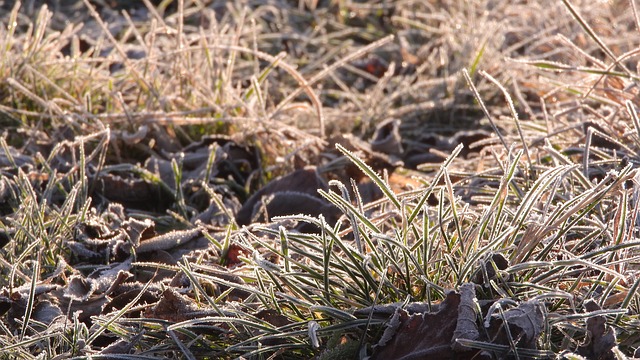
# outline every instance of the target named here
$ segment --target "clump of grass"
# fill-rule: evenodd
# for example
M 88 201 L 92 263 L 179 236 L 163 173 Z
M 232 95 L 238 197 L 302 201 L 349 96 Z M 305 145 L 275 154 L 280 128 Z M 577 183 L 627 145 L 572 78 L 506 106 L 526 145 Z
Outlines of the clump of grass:
M 640 130 L 635 85 L 638 76 L 626 63 L 635 56 L 638 34 L 630 31 L 620 42 L 604 20 L 593 30 L 592 19 L 605 13 L 601 5 L 542 4 L 516 5 L 509 2 L 463 3 L 403 2 L 394 5 L 340 2 L 323 8 L 311 2 L 281 3 L 279 8 L 259 2 L 205 6 L 201 3 L 178 1 L 174 12 L 148 7 L 148 21 L 133 20 L 129 14 L 116 15 L 112 23 L 103 20 L 108 9 L 96 9 L 85 0 L 84 29 L 76 23 L 59 28 L 58 15 L 43 7 L 31 23 L 17 2 L 0 27 L 0 111 L 12 120 L 1 140 L 0 189 L 3 214 L 0 228 L 11 234 L 11 242 L 0 250 L 2 297 L 20 296 L 23 312 L 0 324 L 0 355 L 10 357 L 101 357 L 103 337 L 116 338 L 139 357 L 200 358 L 341 358 L 370 356 L 388 320 L 373 314 L 377 305 L 420 302 L 436 306 L 450 290 L 474 282 L 478 299 L 514 304 L 532 300 L 545 306 L 544 331 L 535 350 L 469 341 L 467 347 L 520 356 L 578 353 L 587 335 L 587 320 L 601 315 L 617 336 L 618 354 L 632 354 L 638 346 L 637 212 Z M 477 159 L 463 159 L 458 146 L 435 171 L 421 173 L 420 188 L 394 193 L 387 174 L 378 174 L 357 155 L 338 145 L 338 152 L 361 170 L 384 196 L 379 201 L 364 204 L 356 186 L 335 181 L 321 195 L 344 214 L 337 224 L 304 215 L 280 217 L 274 223 L 238 228 L 230 218 L 227 231 L 209 235 L 210 250 L 225 257 L 232 244 L 246 250 L 231 278 L 204 255 L 157 268 L 186 276 L 191 286 L 187 295 L 172 295 L 193 317 L 176 321 L 142 315 L 149 306 L 136 303 L 148 291 L 169 291 L 163 285 L 145 283 L 124 307 L 82 322 L 77 314 L 58 314 L 62 322 L 43 323 L 34 306 L 53 285 L 68 286 L 66 278 L 76 271 L 94 269 L 95 263 L 73 269 L 64 242 L 74 238 L 74 228 L 94 212 L 88 171 L 116 165 L 119 130 L 135 133 L 146 124 L 158 134 L 187 142 L 211 132 L 231 134 L 237 140 L 256 144 L 263 152 L 262 174 L 290 170 L 291 149 L 308 163 L 316 163 L 327 136 L 345 130 L 367 135 L 377 122 L 393 117 L 401 118 L 405 144 L 417 146 L 424 130 L 460 131 L 459 115 L 466 123 L 482 116 L 495 133 Z M 138 217 L 159 215 L 186 226 L 190 210 L 179 163 L 172 161 L 175 188 L 166 187 L 176 199 L 169 216 L 128 211 Z M 605 15 L 612 23 L 634 25 L 635 18 L 613 6 Z M 291 221 L 312 223 L 319 231 L 303 234 L 284 227 Z M 217 189 L 206 185 L 227 217 L 232 218 Z M 147 154 L 164 150 L 145 137 Z M 366 72 L 379 61 L 384 65 L 382 73 Z M 556 15 L 567 8 L 576 21 Z M 588 302 L 595 301 L 602 311 L 588 311 Z M 507 260 L 506 268 L 496 265 L 495 255 Z M 134 173 L 138 165 L 118 167 Z M 17 146 L 27 159 L 16 157 Z

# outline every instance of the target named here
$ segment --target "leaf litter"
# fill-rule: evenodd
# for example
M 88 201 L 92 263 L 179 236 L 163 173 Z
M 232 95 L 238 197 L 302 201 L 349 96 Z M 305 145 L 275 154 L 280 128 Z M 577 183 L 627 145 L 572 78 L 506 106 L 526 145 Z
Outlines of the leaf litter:
M 262 4 L 167 4 L 141 8 L 117 2 L 84 5 L 91 11 L 70 12 L 77 20 L 60 19 L 64 12 L 41 10 L 33 24 L 34 7 L 23 6 L 2 16 L 8 63 L 0 65 L 3 133 L 0 156 L 0 249 L 3 253 L 0 302 L 2 354 L 28 357 L 30 352 L 60 351 L 63 356 L 119 355 L 200 358 L 297 358 L 450 359 L 543 358 L 558 355 L 608 359 L 637 348 L 637 287 L 635 262 L 638 143 L 636 75 L 624 64 L 631 43 L 612 42 L 612 48 L 589 48 L 581 27 L 565 19 L 552 26 L 570 32 L 572 39 L 551 36 L 545 15 L 560 8 L 521 10 L 517 4 L 442 6 L 435 17 L 430 3 L 393 7 L 369 4 L 282 4 L 278 10 Z M 614 23 L 633 24 L 632 18 L 612 5 L 606 17 Z M 343 51 L 331 38 L 358 49 L 326 67 L 327 59 Z M 505 28 L 504 39 L 486 38 L 477 49 L 478 32 Z M 607 70 L 599 55 L 613 51 L 626 54 Z M 516 102 L 501 103 L 500 80 L 512 87 Z M 474 55 L 468 86 L 478 85 L 467 92 L 460 74 Z M 535 66 L 566 70 L 559 79 L 531 69 Z M 91 89 L 65 75 L 89 74 Z M 603 21 L 597 20 L 599 35 L 616 38 Z M 582 10 L 594 16 L 594 5 L 585 4 Z M 483 77 L 474 76 L 477 65 L 486 70 Z M 504 57 L 525 57 L 505 65 Z M 447 36 L 454 27 L 465 36 Z M 395 27 L 394 38 L 380 36 Z M 61 54 L 54 62 L 45 54 Z M 15 58 L 27 65 L 13 67 Z

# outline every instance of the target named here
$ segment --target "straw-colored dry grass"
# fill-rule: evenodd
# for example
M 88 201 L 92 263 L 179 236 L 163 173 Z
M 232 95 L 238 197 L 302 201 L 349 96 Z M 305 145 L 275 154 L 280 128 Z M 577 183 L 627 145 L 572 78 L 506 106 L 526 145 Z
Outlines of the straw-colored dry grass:
M 409 308 L 408 302 L 434 306 L 471 283 L 475 293 L 477 337 L 460 337 L 458 343 L 496 358 L 632 356 L 639 346 L 637 278 L 640 135 L 637 59 L 640 21 L 633 1 L 516 2 L 508 1 L 235 1 L 95 2 L 83 1 L 0 3 L 0 76 L 0 336 L 2 358 L 238 358 L 340 358 L 401 356 L 378 345 L 392 318 L 380 305 Z M 270 180 L 315 164 L 332 186 L 297 198 L 332 206 L 320 216 L 287 214 L 268 223 L 238 226 L 240 204 Z M 392 155 L 406 165 L 374 163 L 378 157 L 343 146 L 345 133 L 370 142 L 380 123 L 398 118 L 403 151 Z M 533 303 L 540 312 L 534 340 L 511 328 L 494 333 L 485 324 L 507 321 L 509 310 L 521 309 Z M 175 243 L 199 237 L 205 243 L 197 250 L 182 248 L 178 262 L 165 261 Z M 472 152 L 451 140 L 478 129 L 486 131 Z M 344 176 L 367 178 L 378 198 L 375 202 Z M 290 226 L 295 221 L 312 224 L 314 231 L 302 233 Z M 77 294 L 80 283 L 91 289 L 85 298 Z M 427 153 L 440 161 L 422 165 Z M 111 268 L 98 277 L 92 270 Z

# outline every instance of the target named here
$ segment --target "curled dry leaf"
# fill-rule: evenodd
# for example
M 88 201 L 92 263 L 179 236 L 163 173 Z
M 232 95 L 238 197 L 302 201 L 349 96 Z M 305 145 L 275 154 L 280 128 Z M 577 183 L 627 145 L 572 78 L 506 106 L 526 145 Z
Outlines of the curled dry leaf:
M 179 322 L 189 320 L 201 316 L 211 315 L 211 311 L 205 311 L 193 300 L 181 294 L 172 288 L 167 288 L 162 294 L 160 299 L 155 306 L 144 311 L 144 316 L 150 318 L 162 319 L 174 322 Z
M 491 313 L 485 321 L 490 323 L 487 329 L 489 334 L 491 343 L 505 345 L 511 347 L 511 338 L 515 343 L 515 347 L 523 349 L 537 349 L 537 341 L 544 327 L 544 322 L 543 305 L 536 300 L 530 300 L 519 304 L 518 306 L 504 311 L 501 316 L 498 312 Z
M 196 237 L 201 235 L 202 229 L 198 227 L 192 229 L 177 231 L 173 231 L 142 241 L 136 249 L 137 253 L 146 253 L 161 250 L 167 250 L 185 244 Z
M 111 173 L 101 172 L 95 175 L 90 176 L 90 180 L 95 186 L 93 195 L 98 195 L 112 202 L 120 203 L 129 208 L 156 211 L 163 211 L 169 207 L 174 200 L 173 194 L 170 192 L 158 182 L 152 182 L 139 176 L 133 177 L 133 172 L 123 173 L 119 174 L 115 172 Z
M 479 305 L 477 304 L 474 284 L 470 283 L 465 283 L 460 288 L 460 303 L 458 307 L 458 314 L 456 327 L 453 334 L 452 343 L 452 349 L 459 352 L 470 351 L 470 349 L 459 344 L 456 339 L 476 340 L 480 337 L 477 324 Z
M 578 347 L 578 353 L 590 359 L 603 360 L 613 360 L 617 358 L 612 350 L 616 347 L 616 337 L 615 332 L 612 327 L 607 325 L 605 316 L 599 315 L 590 317 L 586 320 L 587 335 L 585 341 Z M 600 306 L 592 300 L 585 302 L 585 311 L 592 312 L 601 310 Z
M 146 125 L 140 125 L 134 133 L 131 133 L 126 131 L 122 131 L 119 135 L 124 142 L 128 145 L 133 145 L 138 143 L 145 139 L 149 132 L 149 127 Z M 112 134 L 116 134 L 115 130 Z
M 251 255 L 251 251 L 246 248 L 232 242 L 226 252 L 224 252 L 221 261 L 225 266 L 230 268 L 235 266 L 241 264 L 240 256 L 244 256 L 247 257 Z
M 515 345 L 522 349 L 536 349 L 536 342 L 542 332 L 544 321 L 541 304 L 536 301 L 523 302 L 516 307 L 506 311 L 501 315 L 489 312 L 486 331 L 479 331 L 478 312 L 487 308 L 478 303 L 475 292 L 475 284 L 467 283 L 461 286 L 459 293 L 451 291 L 446 296 L 445 300 L 430 310 L 427 304 L 411 304 L 403 309 L 396 307 L 380 340 L 374 348 L 373 359 L 485 359 L 488 353 L 462 346 L 457 340 L 461 339 L 479 341 L 495 344 L 510 346 L 510 339 L 515 339 Z M 373 318 L 380 318 L 384 313 L 389 314 L 391 309 L 388 305 L 355 311 L 355 315 L 367 315 L 373 311 Z M 413 313 L 407 309 L 418 311 Z
M 464 298 L 459 294 L 452 291 L 448 293 L 445 299 L 438 307 L 437 311 L 432 312 L 409 314 L 405 309 L 397 309 L 391 318 L 380 340 L 374 348 L 373 359 L 441 359 L 470 358 L 460 353 L 456 353 L 452 347 L 455 334 L 471 338 L 475 337 L 473 329 L 474 324 L 470 324 L 470 309 L 476 308 L 471 284 L 471 288 L 465 287 L 465 294 Z M 458 321 L 461 305 L 464 314 L 459 325 Z M 462 305 L 463 300 L 471 303 Z M 466 350 L 459 347 L 455 347 L 460 350 Z M 463 327 L 455 332 L 459 326 Z
M 319 215 L 323 215 L 328 224 L 333 225 L 338 219 L 341 213 L 336 207 L 325 200 L 305 193 L 287 191 L 285 192 L 278 192 L 262 198 L 255 206 L 252 216 L 252 222 L 266 222 L 278 216 L 283 216 L 300 214 L 315 217 Z M 319 230 L 314 225 L 303 223 L 295 227 L 302 232 L 313 232 Z
M 445 136 L 434 133 L 423 134 L 419 140 L 413 144 L 411 148 L 408 148 L 403 160 L 408 168 L 415 168 L 424 163 L 438 163 L 445 160 L 446 153 L 451 151 L 460 144 L 464 145 L 460 155 L 466 158 L 481 151 L 483 147 L 492 141 L 492 137 L 489 132 L 482 130 L 471 130 L 467 131 L 460 131 L 451 136 Z M 436 151 L 429 151 L 432 149 Z
M 261 220 L 262 211 L 267 212 L 269 217 L 276 215 L 290 215 L 303 214 L 316 216 L 324 212 L 331 218 L 337 218 L 331 209 L 331 205 L 319 196 L 317 192 L 318 189 L 328 190 L 327 184 L 319 175 L 314 167 L 309 167 L 304 169 L 297 170 L 290 174 L 272 181 L 249 198 L 243 205 L 236 215 L 236 221 L 241 225 L 249 225 L 256 217 Z
M 277 311 L 273 309 L 264 309 L 257 312 L 254 316 L 259 319 L 265 321 L 274 327 L 283 327 L 292 324 L 292 321 L 287 317 L 281 314 Z M 286 341 L 281 339 L 265 339 L 261 341 L 264 345 L 271 346 L 282 344 L 286 343 Z
M 401 141 L 401 137 L 399 131 L 400 120 L 391 118 L 382 122 L 376 126 L 376 130 L 371 141 L 371 150 L 393 156 L 401 156 L 404 150 Z
M 8 289 L 3 288 L 0 292 L 0 314 L 6 314 L 9 325 L 17 328 L 21 326 L 22 319 L 24 318 L 26 308 L 29 303 L 30 293 L 31 289 L 29 284 L 14 289 L 11 294 Z M 54 292 L 58 289 L 58 285 L 37 285 L 34 290 L 34 298 L 33 311 L 31 316 L 31 320 L 35 320 L 47 325 L 49 325 L 62 314 L 62 310 L 55 303 L 49 300 L 49 293 Z M 36 330 L 44 330 L 37 328 L 37 325 L 31 324 L 30 326 Z
M 100 215 L 93 212 L 88 214 L 86 220 L 75 226 L 74 233 L 74 239 L 66 241 L 66 245 L 76 257 L 78 262 L 89 261 L 94 263 L 109 262 L 113 260 L 124 260 L 130 256 L 132 247 L 138 247 L 141 240 L 155 236 L 155 224 L 150 219 L 140 220 L 130 218 L 126 220 L 123 209 L 120 205 L 112 204 Z
M 481 264 L 477 270 L 476 274 L 473 278 L 473 282 L 477 284 L 481 284 L 486 287 L 490 287 L 489 280 L 495 280 L 500 277 L 501 271 L 506 270 L 509 266 L 509 260 L 505 258 L 502 254 L 498 253 L 494 253 L 484 259 Z

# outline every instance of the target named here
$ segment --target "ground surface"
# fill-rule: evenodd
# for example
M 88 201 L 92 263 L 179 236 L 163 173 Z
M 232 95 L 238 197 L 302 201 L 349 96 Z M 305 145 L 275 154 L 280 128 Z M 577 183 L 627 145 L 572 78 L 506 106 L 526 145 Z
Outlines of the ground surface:
M 0 344 L 5 358 L 288 358 L 463 359 L 579 357 L 606 359 L 632 357 L 640 345 L 637 261 L 640 145 L 637 50 L 640 39 L 633 2 L 393 1 L 185 1 L 56 1 L 0 2 Z

